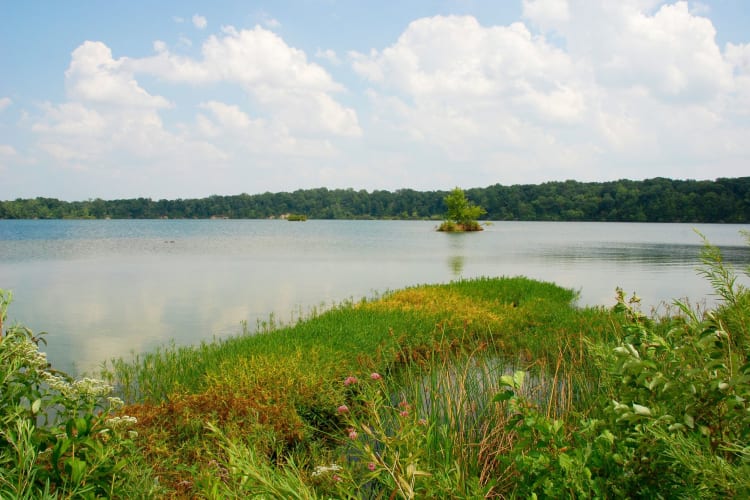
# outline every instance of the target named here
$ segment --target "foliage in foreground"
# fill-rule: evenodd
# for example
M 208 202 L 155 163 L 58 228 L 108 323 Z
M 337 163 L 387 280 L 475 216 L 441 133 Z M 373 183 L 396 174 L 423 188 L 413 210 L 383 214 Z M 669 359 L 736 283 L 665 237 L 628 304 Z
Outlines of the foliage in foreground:
M 701 314 L 679 301 L 677 314 L 657 320 L 638 311 L 638 300 L 619 291 L 611 319 L 615 322 L 614 339 L 590 330 L 582 347 L 586 356 L 575 360 L 562 348 L 556 362 L 539 371 L 522 362 L 516 364 L 494 351 L 491 356 L 475 352 L 408 366 L 406 374 L 349 376 L 338 381 L 345 391 L 337 410 L 340 416 L 336 454 L 304 461 L 290 454 L 290 466 L 273 467 L 249 446 L 225 439 L 229 470 L 239 474 L 243 482 L 224 481 L 218 488 L 225 494 L 271 494 L 284 487 L 301 492 L 299 498 L 476 498 L 480 497 L 611 498 L 733 498 L 750 496 L 750 407 L 750 364 L 748 360 L 748 294 L 714 248 L 706 246 L 702 271 L 724 301 L 715 309 Z M 576 368 L 586 370 L 588 381 L 573 379 Z M 570 389 L 572 381 L 576 387 L 571 397 L 560 397 Z
M 110 396 L 113 388 L 100 380 L 87 378 L 75 380 L 50 368 L 44 353 L 39 351 L 39 343 L 44 340 L 23 326 L 13 325 L 2 331 L 11 294 L 0 289 L 0 498 L 88 498 L 150 494 L 155 490 L 146 473 L 136 470 L 133 463 L 136 454 L 132 439 L 136 435 L 130 428 L 135 420 L 127 415 L 113 414 L 124 405 L 119 398 Z

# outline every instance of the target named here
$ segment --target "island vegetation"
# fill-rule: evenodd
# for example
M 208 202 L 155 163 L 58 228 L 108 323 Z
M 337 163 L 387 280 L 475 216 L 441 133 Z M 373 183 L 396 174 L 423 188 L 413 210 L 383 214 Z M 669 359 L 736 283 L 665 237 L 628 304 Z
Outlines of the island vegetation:
M 289 214 L 282 218 L 284 218 L 288 221 L 298 222 L 302 222 L 307 221 L 307 216 L 303 214 Z
M 449 232 L 456 232 L 479 231 L 483 229 L 477 219 L 487 211 L 480 207 L 475 205 L 466 198 L 464 191 L 460 188 L 456 187 L 443 199 L 447 208 L 445 216 L 445 221 L 438 227 L 438 231 Z
M 641 312 L 638 298 L 616 291 L 612 308 L 575 308 L 575 293 L 552 284 L 519 277 L 471 279 L 394 291 L 376 299 L 345 303 L 287 326 L 270 320 L 236 337 L 190 347 L 170 346 L 106 364 L 99 379 L 75 379 L 51 369 L 40 349 L 43 338 L 20 325 L 4 323 L 0 345 L 0 497 L 5 498 L 530 498 L 748 498 L 750 491 L 750 294 L 716 248 L 705 244 L 700 271 L 720 299 L 716 306 L 697 308 L 680 301 L 658 314 Z M 5 320 L 10 294 L 0 292 L 0 319 Z
M 465 190 L 466 196 L 487 211 L 480 220 L 651 222 L 750 223 L 750 177 L 709 180 L 677 180 L 657 178 L 640 181 L 623 180 L 585 183 L 575 181 L 551 182 L 535 185 L 492 186 Z M 277 218 L 286 213 L 304 214 L 311 219 L 420 219 L 441 220 L 447 209 L 445 203 L 446 191 L 418 191 L 406 188 L 395 191 L 316 188 L 291 192 L 214 196 L 198 199 L 153 200 L 148 198 L 106 200 L 64 201 L 44 197 L 0 201 L 0 219 L 47 219 L 76 218 L 116 219 L 203 218 Z

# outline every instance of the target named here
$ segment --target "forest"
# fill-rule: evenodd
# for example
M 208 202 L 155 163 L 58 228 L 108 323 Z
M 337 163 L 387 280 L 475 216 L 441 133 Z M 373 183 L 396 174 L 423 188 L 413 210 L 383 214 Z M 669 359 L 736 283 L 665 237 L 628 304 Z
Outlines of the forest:
M 558 181 L 532 185 L 492 186 L 465 189 L 467 199 L 486 210 L 483 220 L 654 222 L 750 223 L 750 176 L 711 180 L 680 180 L 661 178 L 599 182 Z M 384 190 L 329 189 L 323 187 L 287 192 L 221 196 L 215 195 L 198 199 L 154 200 L 146 198 L 103 200 L 67 201 L 42 197 L 0 201 L 0 219 L 51 219 L 74 218 L 80 219 L 235 218 L 255 219 L 280 217 L 288 213 L 301 214 L 311 219 L 441 219 L 446 211 L 444 199 L 449 191 L 418 191 L 411 189 L 400 189 L 392 192 Z

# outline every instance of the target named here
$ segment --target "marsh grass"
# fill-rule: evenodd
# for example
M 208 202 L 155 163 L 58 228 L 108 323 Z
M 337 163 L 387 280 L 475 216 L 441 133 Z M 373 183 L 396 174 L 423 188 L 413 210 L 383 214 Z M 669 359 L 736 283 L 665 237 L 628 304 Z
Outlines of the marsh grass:
M 252 333 L 246 329 L 238 336 L 190 347 L 169 345 L 146 354 L 135 355 L 129 360 L 112 360 L 102 372 L 128 402 L 139 402 L 127 410 L 138 417 L 143 451 L 160 472 L 163 480 L 186 494 L 194 494 L 199 486 L 194 478 L 210 475 L 212 461 L 226 460 L 227 448 L 217 436 L 253 444 L 253 453 L 272 462 L 297 455 L 299 463 L 307 463 L 312 455 L 323 460 L 335 458 L 342 417 L 335 412 L 338 405 L 352 395 L 339 381 L 350 375 L 364 377 L 371 372 L 381 372 L 392 383 L 391 394 L 404 393 L 425 409 L 436 424 L 427 444 L 435 467 L 447 467 L 465 481 L 482 476 L 481 455 L 492 461 L 490 441 L 508 439 L 496 433 L 490 395 L 497 387 L 492 382 L 502 365 L 505 370 L 520 367 L 540 375 L 547 372 L 560 379 L 550 387 L 558 407 L 564 396 L 571 400 L 573 380 L 561 382 L 563 374 L 586 373 L 581 353 L 584 329 L 599 328 L 605 312 L 574 309 L 575 293 L 550 284 L 519 277 L 459 281 L 437 286 L 419 286 L 389 293 L 368 301 L 350 301 L 286 326 L 271 320 Z M 210 423 L 221 434 L 205 430 Z

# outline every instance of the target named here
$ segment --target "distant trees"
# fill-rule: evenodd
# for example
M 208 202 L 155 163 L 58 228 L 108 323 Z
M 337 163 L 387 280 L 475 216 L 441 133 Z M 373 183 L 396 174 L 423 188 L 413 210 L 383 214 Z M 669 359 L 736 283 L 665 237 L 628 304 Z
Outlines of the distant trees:
M 465 197 L 487 211 L 473 219 L 548 221 L 617 221 L 750 223 L 750 177 L 698 181 L 657 178 L 641 181 L 623 180 L 595 183 L 583 183 L 572 180 L 531 185 L 504 186 L 499 184 L 462 191 Z M 110 200 L 97 199 L 69 202 L 49 198 L 19 199 L 0 202 L 0 219 L 62 218 L 208 218 L 213 216 L 235 218 L 267 218 L 289 213 L 305 214 L 309 219 L 442 219 L 448 209 L 446 201 L 453 191 L 419 191 L 404 189 L 394 191 L 315 188 L 290 192 L 215 196 L 199 199 L 153 200 L 149 198 Z

